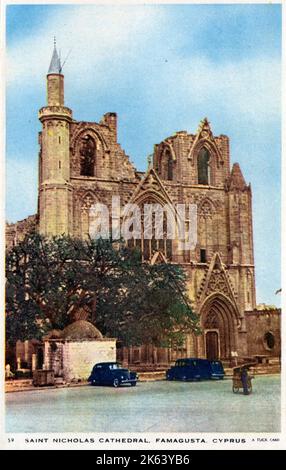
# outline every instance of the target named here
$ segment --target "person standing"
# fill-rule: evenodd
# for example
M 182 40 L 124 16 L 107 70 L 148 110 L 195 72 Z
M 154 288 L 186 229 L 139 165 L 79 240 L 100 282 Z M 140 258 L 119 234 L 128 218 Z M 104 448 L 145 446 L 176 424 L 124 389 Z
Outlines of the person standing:
M 248 371 L 246 367 L 242 367 L 240 375 L 243 387 L 243 391 L 244 395 L 249 395 L 250 393 L 248 387 L 248 382 L 249 378 Z

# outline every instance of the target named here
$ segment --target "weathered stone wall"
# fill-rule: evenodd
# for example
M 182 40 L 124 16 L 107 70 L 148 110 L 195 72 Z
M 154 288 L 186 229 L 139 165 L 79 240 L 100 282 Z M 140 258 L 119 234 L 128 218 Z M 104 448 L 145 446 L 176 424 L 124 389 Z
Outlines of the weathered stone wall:
M 64 368 L 63 357 L 64 343 L 61 341 L 52 340 L 48 340 L 44 342 L 44 368 L 47 370 L 53 370 L 56 377 L 57 376 L 62 376 Z
M 96 363 L 103 362 L 116 361 L 116 339 L 104 339 L 103 340 L 77 341 L 78 342 L 68 341 L 63 344 L 63 375 L 66 381 L 79 380 L 86 380 L 89 376 L 93 367 Z
M 251 355 L 257 354 L 277 357 L 281 355 L 281 336 L 280 332 L 281 324 L 281 309 L 272 309 L 270 310 L 255 310 L 251 312 L 246 312 L 246 326 L 247 332 L 248 354 Z M 265 336 L 269 332 L 274 336 L 274 347 L 269 349 Z
M 70 145 L 70 163 L 71 177 L 76 178 L 81 176 L 80 166 L 82 142 L 88 136 L 93 140 L 95 149 L 94 154 L 94 161 L 93 176 L 100 179 L 114 180 L 125 179 L 134 181 L 136 177 L 136 171 L 134 167 L 131 163 L 128 157 L 117 141 L 117 117 L 115 113 L 107 113 L 99 123 L 91 122 L 73 122 L 70 127 L 71 134 Z
M 37 215 L 33 215 L 15 223 L 7 224 L 6 227 L 6 249 L 9 250 L 22 241 L 27 234 L 30 233 L 37 228 Z
M 198 156 L 200 151 L 203 147 L 210 152 L 210 159 L 209 163 L 210 175 L 210 185 L 214 187 L 219 187 L 224 188 L 224 180 L 230 176 L 230 163 L 229 140 L 226 135 L 213 136 L 208 120 L 206 118 L 200 122 L 198 130 L 196 134 L 190 134 L 186 131 L 180 131 L 169 137 L 159 144 L 155 145 L 154 160 L 154 167 L 162 180 L 170 179 L 168 170 L 170 159 L 172 163 L 172 180 L 185 184 L 198 184 Z

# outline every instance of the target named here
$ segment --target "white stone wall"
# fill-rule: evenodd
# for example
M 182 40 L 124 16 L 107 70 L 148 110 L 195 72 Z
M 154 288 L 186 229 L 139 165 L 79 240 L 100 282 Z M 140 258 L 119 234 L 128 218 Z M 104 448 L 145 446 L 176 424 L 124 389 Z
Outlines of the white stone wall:
M 93 367 L 96 363 L 103 362 L 116 361 L 116 339 L 101 339 L 103 340 L 79 341 L 77 342 L 71 341 L 63 343 L 63 364 L 64 368 L 63 373 L 65 381 L 80 380 L 86 380 L 89 376 Z

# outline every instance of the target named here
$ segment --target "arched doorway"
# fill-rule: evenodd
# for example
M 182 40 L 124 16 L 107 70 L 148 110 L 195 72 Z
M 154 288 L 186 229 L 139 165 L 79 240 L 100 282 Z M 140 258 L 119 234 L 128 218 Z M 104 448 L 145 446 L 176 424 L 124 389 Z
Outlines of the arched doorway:
M 201 310 L 201 323 L 204 337 L 203 352 L 206 357 L 211 360 L 218 359 L 223 359 L 227 360 L 231 358 L 231 352 L 237 350 L 237 337 L 238 315 L 237 309 L 233 302 L 224 295 L 219 293 L 215 293 L 208 297 L 203 304 Z
M 219 331 L 217 330 L 209 330 L 205 332 L 205 342 L 206 358 L 210 360 L 215 360 L 220 358 L 219 337 Z

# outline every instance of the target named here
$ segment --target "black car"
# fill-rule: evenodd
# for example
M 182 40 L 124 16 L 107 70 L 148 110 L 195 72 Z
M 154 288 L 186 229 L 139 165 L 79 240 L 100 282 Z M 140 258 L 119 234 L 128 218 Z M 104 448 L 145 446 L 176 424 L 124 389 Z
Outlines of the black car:
M 101 363 L 95 364 L 93 368 L 90 376 L 87 380 L 93 385 L 111 385 L 115 387 L 125 384 L 129 384 L 132 386 L 136 386 L 138 377 L 136 372 L 131 372 L 127 369 L 123 368 L 121 364 L 116 362 L 105 362 Z
M 223 379 L 225 374 L 222 363 L 218 360 L 212 361 L 206 359 L 194 358 L 187 358 L 183 359 L 176 360 L 175 366 L 171 367 L 166 373 L 166 380 L 180 380 L 187 381 L 215 379 Z

